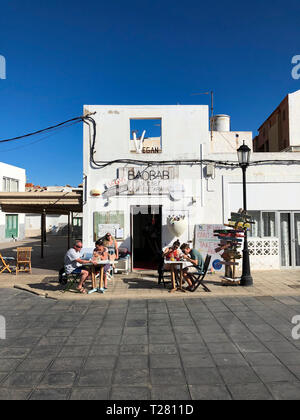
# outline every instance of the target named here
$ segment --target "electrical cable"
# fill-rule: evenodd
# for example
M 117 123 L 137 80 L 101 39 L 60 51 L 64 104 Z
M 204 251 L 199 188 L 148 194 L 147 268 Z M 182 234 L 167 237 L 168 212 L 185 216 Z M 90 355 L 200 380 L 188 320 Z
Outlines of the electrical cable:
M 224 161 L 209 159 L 174 160 L 166 161 L 157 161 L 133 159 L 118 159 L 110 161 L 96 161 L 94 158 L 95 153 L 96 135 L 96 130 L 97 128 L 95 120 L 90 116 L 82 118 L 89 126 L 88 122 L 92 123 L 93 129 L 92 138 L 92 142 L 90 148 L 90 161 L 94 168 L 103 169 L 106 167 L 111 166 L 115 164 L 121 164 L 138 165 L 145 166 L 170 165 L 188 166 L 214 164 L 215 166 L 224 167 L 239 168 L 240 166 L 238 162 L 230 161 Z M 253 161 L 249 163 L 249 166 L 255 166 L 267 164 L 280 164 L 287 165 L 285 164 L 300 165 L 300 160 L 275 160 L 267 160 Z
M 30 133 L 20 136 L 8 139 L 0 140 L 0 143 L 3 143 L 15 141 L 27 138 L 44 132 L 49 131 L 54 129 L 59 128 L 69 123 L 73 122 L 75 123 L 80 122 L 87 117 L 81 116 L 80 117 L 76 117 L 63 122 L 47 128 Z
M 57 134 L 55 133 L 57 132 L 52 132 L 47 135 L 40 138 L 32 142 L 21 145 L 8 149 L 0 149 L 0 151 L 1 153 L 6 152 L 8 152 L 25 148 L 43 141 L 44 140 Z M 65 129 L 76 124 L 78 122 L 75 122 L 71 123 L 62 127 L 60 127 L 61 130 Z M 55 131 L 59 129 L 57 128 L 55 129 L 52 130 Z

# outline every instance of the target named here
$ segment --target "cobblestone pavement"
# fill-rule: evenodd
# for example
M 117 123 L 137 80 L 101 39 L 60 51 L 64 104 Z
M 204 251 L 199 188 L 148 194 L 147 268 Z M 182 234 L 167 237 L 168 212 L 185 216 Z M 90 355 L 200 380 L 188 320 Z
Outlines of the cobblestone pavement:
M 300 341 L 292 340 L 291 331 L 294 326 L 291 321 L 293 316 L 300 314 L 300 296 L 254 297 L 255 296 L 192 298 L 188 295 L 175 299 L 136 299 L 58 300 L 46 299 L 13 289 L 0 289 L 0 314 L 6 318 L 7 336 L 5 340 L 0 340 L 0 399 L 87 399 L 134 400 L 161 399 L 165 400 L 232 399 L 300 399 Z

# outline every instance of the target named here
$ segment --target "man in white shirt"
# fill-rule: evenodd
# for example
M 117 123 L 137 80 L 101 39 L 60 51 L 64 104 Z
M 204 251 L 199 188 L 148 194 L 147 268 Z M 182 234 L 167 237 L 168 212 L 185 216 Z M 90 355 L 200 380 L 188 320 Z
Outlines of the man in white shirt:
M 83 286 L 84 283 L 87 279 L 89 275 L 89 271 L 81 268 L 81 264 L 85 264 L 90 262 L 81 258 L 82 241 L 76 241 L 73 247 L 68 250 L 66 254 L 64 259 L 65 273 L 70 274 L 76 272 L 81 274 L 81 280 L 77 288 L 78 292 L 85 294 L 86 292 Z

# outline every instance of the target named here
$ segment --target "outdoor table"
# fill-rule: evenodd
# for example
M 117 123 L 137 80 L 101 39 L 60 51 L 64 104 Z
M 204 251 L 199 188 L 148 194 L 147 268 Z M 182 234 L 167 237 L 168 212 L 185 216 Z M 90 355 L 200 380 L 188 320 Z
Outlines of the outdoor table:
M 170 291 L 171 293 L 179 290 L 183 292 L 187 292 L 186 291 L 183 287 L 183 269 L 191 265 L 190 263 L 184 260 L 174 261 L 168 260 L 164 260 L 164 264 L 166 265 L 170 265 L 171 276 L 172 284 L 173 288 Z M 181 266 L 180 267 L 180 283 L 178 287 L 176 285 L 176 280 L 175 276 L 176 276 L 175 270 L 177 265 Z
M 90 269 L 92 280 L 92 289 L 89 293 L 93 293 L 97 290 L 96 287 L 96 270 L 100 268 L 100 272 L 99 287 L 101 289 L 103 289 L 104 274 L 104 266 L 107 264 L 113 265 L 114 261 L 108 260 L 101 260 L 103 261 L 98 261 L 96 265 L 92 262 L 83 264 L 83 266 L 88 267 L 86 268 Z

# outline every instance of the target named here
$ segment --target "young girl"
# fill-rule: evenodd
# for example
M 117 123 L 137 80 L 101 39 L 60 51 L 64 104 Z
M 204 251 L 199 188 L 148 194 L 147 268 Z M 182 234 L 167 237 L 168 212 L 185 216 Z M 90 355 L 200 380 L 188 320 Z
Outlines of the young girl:
M 104 246 L 102 241 L 98 240 L 95 244 L 95 247 L 92 260 L 93 263 L 97 264 L 97 262 L 107 260 L 109 259 L 108 249 Z M 107 272 L 108 272 L 110 268 L 110 264 L 106 264 L 105 266 L 104 264 L 104 287 L 103 289 L 99 289 L 99 292 L 104 293 L 107 289 Z

